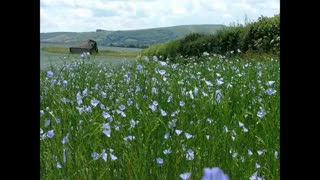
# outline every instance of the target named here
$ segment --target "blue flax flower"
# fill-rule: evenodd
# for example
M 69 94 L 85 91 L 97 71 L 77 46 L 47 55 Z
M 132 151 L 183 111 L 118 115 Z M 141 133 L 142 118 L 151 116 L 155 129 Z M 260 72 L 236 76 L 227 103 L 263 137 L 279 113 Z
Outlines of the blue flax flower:
M 202 180 L 229 180 L 229 177 L 225 174 L 224 173 L 220 168 L 216 167 L 212 168 L 204 168 L 203 170 L 204 176 L 203 174 Z

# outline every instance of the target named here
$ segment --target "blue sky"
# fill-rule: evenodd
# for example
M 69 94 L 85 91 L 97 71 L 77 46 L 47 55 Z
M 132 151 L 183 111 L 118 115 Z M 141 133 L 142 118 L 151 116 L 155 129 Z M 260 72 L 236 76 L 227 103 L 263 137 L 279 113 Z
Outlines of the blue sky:
M 115 30 L 126 30 L 173 26 L 178 25 L 201 24 L 220 24 L 229 25 L 234 22 L 244 23 L 245 16 L 248 20 L 255 21 L 260 15 L 271 17 L 280 13 L 280 0 L 40 0 L 40 32 L 84 32 L 95 31 L 96 29 Z

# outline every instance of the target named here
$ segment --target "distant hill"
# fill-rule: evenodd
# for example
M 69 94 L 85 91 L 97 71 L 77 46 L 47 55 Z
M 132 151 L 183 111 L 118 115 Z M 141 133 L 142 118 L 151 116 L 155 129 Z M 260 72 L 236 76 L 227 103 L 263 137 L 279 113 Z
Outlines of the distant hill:
M 67 44 L 74 45 L 84 41 L 88 39 L 92 39 L 97 41 L 98 45 L 110 46 L 131 47 L 145 47 L 156 44 L 170 41 L 182 38 L 188 34 L 192 33 L 196 33 L 213 34 L 218 30 L 228 26 L 220 25 L 209 25 L 184 25 L 178 26 L 166 27 L 147 29 L 134 30 L 118 31 L 110 31 L 101 29 L 97 29 L 96 32 L 83 32 L 79 33 L 75 32 L 62 32 L 44 33 L 40 33 L 40 42 L 59 44 Z

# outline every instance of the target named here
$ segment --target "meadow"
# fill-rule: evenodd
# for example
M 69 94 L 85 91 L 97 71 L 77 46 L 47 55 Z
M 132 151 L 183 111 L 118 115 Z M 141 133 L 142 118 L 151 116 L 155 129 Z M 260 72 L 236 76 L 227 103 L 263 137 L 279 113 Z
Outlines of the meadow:
M 43 71 L 48 70 L 52 66 L 58 65 L 62 65 L 67 62 L 71 62 L 74 60 L 79 59 L 80 54 L 73 54 L 69 53 L 69 49 L 68 48 L 73 45 L 66 44 L 50 43 L 40 43 L 40 69 Z M 135 60 L 141 49 L 137 48 L 127 48 L 115 47 L 103 46 L 99 46 L 99 54 L 92 55 L 92 59 L 93 57 L 97 63 L 110 63 L 114 65 L 118 65 L 122 62 L 129 62 L 129 63 L 133 60 Z
M 255 179 L 261 178 L 271 180 L 280 179 L 280 59 L 258 57 L 254 60 L 248 59 L 232 58 L 205 52 L 200 58 L 188 57 L 188 63 L 179 63 L 179 57 L 174 61 L 160 61 L 158 56 L 142 57 L 129 63 L 124 62 L 116 66 L 110 63 L 96 61 L 92 58 L 73 58 L 61 64 L 52 66 L 40 74 L 40 179 L 126 179 L 130 180 L 153 179 L 202 179 L 204 167 L 219 167 L 229 176 L 230 180 Z

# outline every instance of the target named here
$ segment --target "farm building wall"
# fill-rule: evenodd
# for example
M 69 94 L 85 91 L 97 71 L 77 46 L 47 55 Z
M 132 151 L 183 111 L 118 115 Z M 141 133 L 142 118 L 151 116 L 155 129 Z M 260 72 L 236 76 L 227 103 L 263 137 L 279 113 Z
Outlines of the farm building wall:
M 70 47 L 69 49 L 70 53 L 77 53 L 90 52 L 92 54 L 94 52 L 98 53 L 98 49 L 97 44 L 95 41 L 89 39 L 87 42 L 83 42 L 83 43 L 77 46 Z

